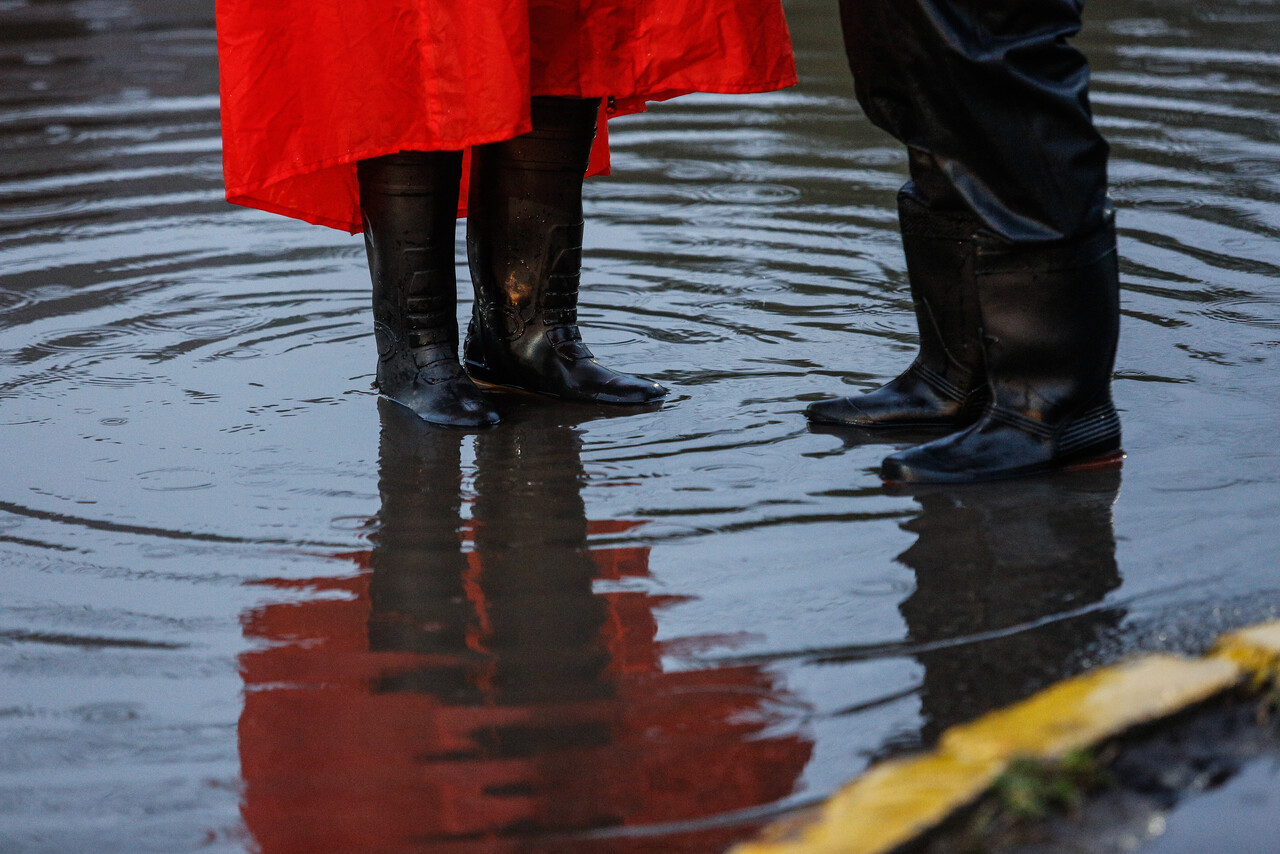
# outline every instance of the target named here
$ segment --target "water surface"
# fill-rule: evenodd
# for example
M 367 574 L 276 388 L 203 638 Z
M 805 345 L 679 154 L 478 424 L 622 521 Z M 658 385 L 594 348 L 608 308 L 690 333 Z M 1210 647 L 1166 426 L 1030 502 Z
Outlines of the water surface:
M 1276 615 L 1280 538 L 1280 53 L 1260 35 L 1280 30 L 1280 6 L 1243 0 L 1094 3 L 1081 44 L 1094 60 L 1094 108 L 1111 142 L 1125 291 L 1116 391 L 1129 457 L 1122 470 L 964 489 L 885 490 L 874 475 L 890 444 L 805 427 L 806 401 L 877 386 L 912 359 L 913 323 L 892 203 L 906 172 L 902 152 L 857 113 L 830 3 L 788 2 L 802 85 L 770 96 L 690 96 L 613 124 L 614 176 L 589 183 L 583 326 L 601 360 L 660 380 L 675 392 L 661 410 L 633 413 L 503 398 L 504 426 L 478 434 L 429 429 L 373 395 L 367 276 L 361 240 L 222 202 L 212 4 L 190 0 L 0 0 L 0 606 L 0 850 L 7 852 L 455 852 L 714 852 L 779 812 L 816 800 L 876 759 L 929 744 L 942 729 L 1085 667 L 1143 649 L 1197 651 L 1220 630 Z

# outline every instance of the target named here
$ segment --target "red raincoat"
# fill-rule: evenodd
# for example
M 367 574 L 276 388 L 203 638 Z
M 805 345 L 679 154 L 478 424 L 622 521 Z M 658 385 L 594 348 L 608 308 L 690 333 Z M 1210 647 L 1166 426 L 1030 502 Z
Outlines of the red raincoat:
M 698 91 L 733 93 L 769 91 L 795 84 L 796 76 L 780 0 L 343 0 L 217 0 L 225 176 L 228 201 L 354 232 L 362 230 L 354 164 L 358 160 L 403 150 L 454 150 L 513 137 L 529 130 L 529 98 L 533 95 L 601 97 L 611 106 L 601 117 L 642 110 L 645 102 Z M 602 120 L 589 174 L 608 172 L 607 128 Z

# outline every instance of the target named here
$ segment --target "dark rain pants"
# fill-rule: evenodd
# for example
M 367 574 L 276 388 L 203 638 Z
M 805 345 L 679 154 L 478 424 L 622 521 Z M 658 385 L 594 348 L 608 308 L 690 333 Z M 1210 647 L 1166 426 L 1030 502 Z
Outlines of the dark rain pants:
M 969 211 L 994 233 L 1017 244 L 1070 239 L 1095 229 L 1105 218 L 1107 144 L 1094 127 L 1087 95 L 1088 67 L 1084 55 L 1066 42 L 1080 30 L 1083 0 L 840 0 L 844 37 L 858 98 L 869 119 L 908 146 L 912 182 L 903 189 L 932 210 Z

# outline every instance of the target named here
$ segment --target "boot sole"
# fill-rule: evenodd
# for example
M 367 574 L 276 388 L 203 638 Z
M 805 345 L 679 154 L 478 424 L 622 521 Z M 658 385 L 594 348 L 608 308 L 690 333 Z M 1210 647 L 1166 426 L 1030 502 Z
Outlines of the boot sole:
M 977 420 L 977 416 L 967 421 L 954 421 L 872 422 L 866 423 L 816 417 L 805 414 L 806 418 L 811 425 L 818 426 L 880 431 L 905 430 L 957 430 L 965 428 Z
M 1119 467 L 1127 456 L 1123 450 L 1107 451 L 1099 456 L 1063 465 L 1052 465 L 990 473 L 989 475 L 967 478 L 903 481 L 882 478 L 882 484 L 887 487 L 906 488 L 917 486 L 958 485 L 994 482 L 1059 473 L 1084 472 Z
M 453 421 L 434 420 L 427 417 L 411 406 L 391 396 L 379 392 L 379 397 L 400 407 L 410 413 L 423 422 L 433 426 L 465 431 L 490 429 L 497 426 L 501 423 L 500 419 L 482 422 L 460 423 Z
M 1058 470 L 1069 472 L 1087 471 L 1119 467 L 1127 455 L 1122 451 L 1115 451 L 1090 460 L 1066 466 Z
M 532 390 L 514 385 L 505 384 L 481 378 L 475 374 L 469 373 L 469 377 L 476 386 L 485 389 L 516 393 L 528 397 L 559 400 L 569 402 L 585 404 L 595 404 L 616 407 L 647 407 L 662 403 L 665 399 L 665 395 L 646 401 L 630 401 L 612 400 L 596 397 L 571 397 L 548 392 Z

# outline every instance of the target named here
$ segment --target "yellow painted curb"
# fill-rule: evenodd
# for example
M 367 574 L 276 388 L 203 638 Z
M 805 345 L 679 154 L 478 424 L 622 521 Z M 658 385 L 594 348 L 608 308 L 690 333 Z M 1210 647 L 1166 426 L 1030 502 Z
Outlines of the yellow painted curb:
M 980 797 L 1015 758 L 1053 759 L 1100 742 L 1137 726 L 1175 713 L 1214 696 L 1239 683 L 1245 673 L 1234 659 L 1222 654 L 1195 660 L 1155 654 L 1063 681 L 1022 702 L 988 714 L 971 723 L 947 729 L 932 753 L 881 763 L 835 793 L 820 806 L 765 829 L 758 839 L 735 846 L 730 854 L 883 854 L 913 839 Z M 1272 646 L 1273 662 L 1280 662 L 1280 645 Z M 1276 634 L 1264 637 L 1280 642 L 1280 622 Z
M 1280 620 L 1236 631 L 1220 637 L 1211 650 L 1211 654 L 1230 660 L 1251 673 L 1258 680 L 1280 680 Z
M 1063 681 L 1020 703 L 990 713 L 971 723 L 951 728 L 942 735 L 939 748 L 972 757 L 983 756 L 1006 760 L 1021 756 L 1045 759 L 1059 758 L 1072 751 L 1087 747 L 1136 726 L 1175 713 L 1190 705 L 1200 702 L 1236 684 L 1242 675 L 1238 667 L 1223 659 L 1187 659 L 1165 655 L 1151 655 Z
M 917 757 L 880 763 L 829 798 L 807 821 L 782 823 L 765 829 L 759 840 L 741 844 L 732 849 L 730 854 L 866 854 L 888 851 L 936 825 L 958 808 L 972 801 L 986 791 L 1005 767 L 1001 761 L 970 763 L 949 754 L 938 752 Z

